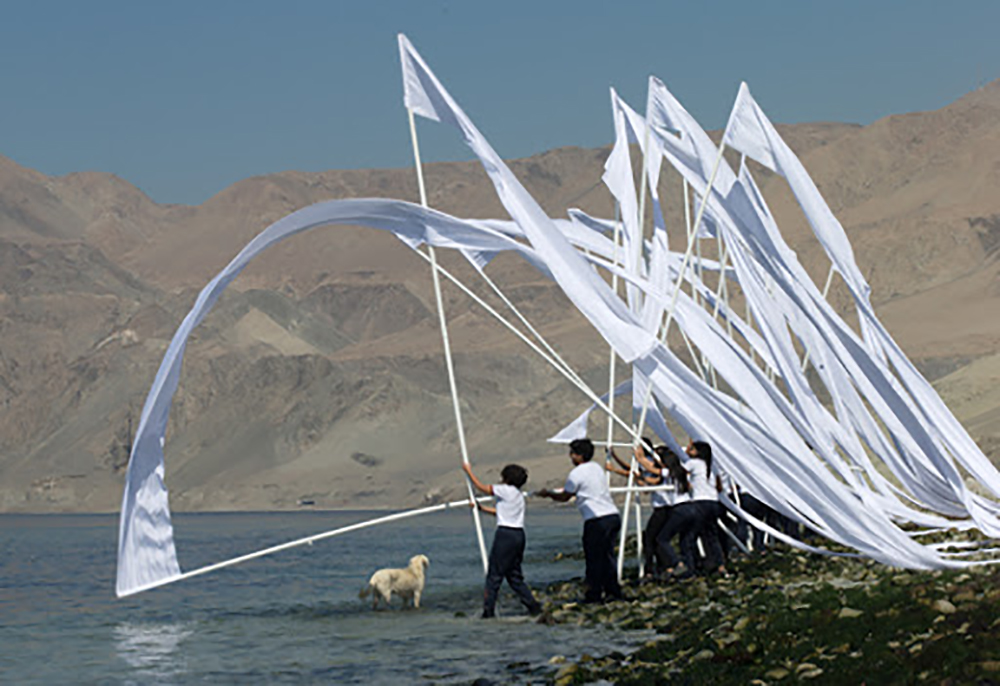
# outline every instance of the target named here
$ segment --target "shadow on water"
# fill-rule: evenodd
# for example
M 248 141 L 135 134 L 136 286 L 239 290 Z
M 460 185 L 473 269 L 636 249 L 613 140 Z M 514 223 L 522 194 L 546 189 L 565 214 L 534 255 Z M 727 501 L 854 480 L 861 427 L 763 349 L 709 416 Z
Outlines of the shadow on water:
M 119 601 L 113 595 L 117 525 L 115 516 L 0 517 L 0 682 L 17 684 L 80 682 L 155 684 L 159 683 L 331 681 L 337 683 L 469 683 L 481 675 L 506 684 L 536 679 L 552 655 L 602 654 L 642 639 L 596 628 L 539 625 L 529 620 L 510 594 L 502 596 L 499 621 L 481 621 L 482 568 L 468 516 L 457 511 L 383 527 L 376 534 L 350 535 L 269 557 Z M 174 521 L 180 564 L 187 569 L 370 517 L 370 512 L 281 514 L 177 515 Z M 580 560 L 553 561 L 554 553 L 579 549 L 580 523 L 574 509 L 530 512 L 525 575 L 534 588 L 581 574 Z M 357 594 L 375 568 L 403 565 L 415 553 L 425 553 L 431 560 L 422 609 L 401 609 L 399 599 L 392 610 L 373 611 Z

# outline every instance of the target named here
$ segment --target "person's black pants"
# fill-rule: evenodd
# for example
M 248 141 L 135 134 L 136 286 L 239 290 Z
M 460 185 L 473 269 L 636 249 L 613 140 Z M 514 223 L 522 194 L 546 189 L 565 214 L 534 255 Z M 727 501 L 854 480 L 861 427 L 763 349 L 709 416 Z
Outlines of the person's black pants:
M 643 540 L 646 574 L 654 575 L 670 566 L 670 557 L 658 540 L 660 533 L 669 520 L 673 508 L 669 506 L 660 506 L 654 508 L 643 534 Z
M 658 547 L 662 550 L 666 560 L 665 569 L 672 569 L 677 566 L 679 559 L 671 543 L 674 536 L 679 534 L 681 539 L 681 556 L 686 568 L 690 572 L 694 572 L 694 552 L 693 547 L 697 533 L 699 514 L 695 502 L 687 501 L 673 506 L 669 517 L 659 534 L 657 540 Z M 694 536 L 689 535 L 693 532 Z
M 774 511 L 764 503 L 754 496 L 748 493 L 740 493 L 740 507 L 748 514 L 763 522 L 770 524 L 774 520 L 770 517 Z M 764 550 L 764 532 L 753 526 L 751 542 L 754 552 L 758 553 Z M 741 518 L 737 527 L 736 535 L 742 542 L 746 543 L 748 538 L 750 526 L 748 522 Z
M 521 569 L 525 547 L 525 534 L 523 529 L 499 526 L 496 530 L 489 558 L 488 570 L 485 583 L 483 617 L 490 617 L 494 615 L 498 593 L 504 579 L 530 612 L 535 613 L 541 608 L 526 583 Z
M 612 599 L 621 599 L 622 593 L 617 577 L 614 549 L 620 531 L 621 521 L 618 513 L 584 521 L 583 546 L 586 561 L 585 580 L 587 586 L 585 601 L 599 601 L 606 597 Z
M 705 550 L 706 560 L 709 570 L 716 570 L 724 564 L 723 552 L 719 541 L 718 522 L 721 504 L 716 501 L 699 500 L 689 503 L 694 512 L 694 526 L 683 532 L 681 542 L 682 554 L 686 554 L 685 565 L 689 559 L 693 561 L 697 538 L 701 538 Z M 693 565 L 689 570 L 694 571 Z

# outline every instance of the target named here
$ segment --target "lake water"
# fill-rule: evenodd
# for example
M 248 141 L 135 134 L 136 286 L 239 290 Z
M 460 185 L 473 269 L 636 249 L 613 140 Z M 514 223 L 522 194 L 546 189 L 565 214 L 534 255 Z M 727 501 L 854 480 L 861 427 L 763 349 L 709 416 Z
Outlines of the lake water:
M 447 511 L 371 528 L 250 562 L 121 600 L 114 598 L 117 517 L 108 515 L 40 516 L 0 515 L 0 684 L 105 683 L 152 684 L 222 683 L 469 683 L 481 676 L 502 683 L 539 683 L 551 656 L 597 655 L 632 647 L 643 636 L 597 628 L 540 625 L 530 621 L 504 585 L 498 621 L 480 621 L 483 571 L 468 511 Z M 366 512 L 304 512 L 298 513 L 174 515 L 175 534 L 181 569 L 192 569 L 267 546 L 377 516 Z M 574 507 L 529 511 L 524 572 L 532 588 L 583 574 L 583 560 L 554 560 L 555 553 L 579 551 L 581 524 Z M 375 611 L 357 595 L 371 573 L 381 566 L 403 566 L 413 554 L 425 553 L 431 560 L 422 609 Z

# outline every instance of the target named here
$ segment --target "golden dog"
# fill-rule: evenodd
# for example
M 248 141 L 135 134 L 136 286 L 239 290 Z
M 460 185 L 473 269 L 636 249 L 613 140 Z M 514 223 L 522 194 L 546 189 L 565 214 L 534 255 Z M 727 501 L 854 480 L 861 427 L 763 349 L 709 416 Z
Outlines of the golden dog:
M 387 568 L 376 571 L 371 577 L 366 587 L 361 590 L 359 597 L 364 598 L 371 594 L 373 598 L 372 603 L 372 608 L 377 610 L 380 598 L 389 606 L 393 592 L 402 598 L 405 606 L 407 599 L 411 601 L 414 608 L 419 608 L 421 595 L 425 584 L 425 572 L 430 560 L 422 553 L 411 558 L 407 568 Z

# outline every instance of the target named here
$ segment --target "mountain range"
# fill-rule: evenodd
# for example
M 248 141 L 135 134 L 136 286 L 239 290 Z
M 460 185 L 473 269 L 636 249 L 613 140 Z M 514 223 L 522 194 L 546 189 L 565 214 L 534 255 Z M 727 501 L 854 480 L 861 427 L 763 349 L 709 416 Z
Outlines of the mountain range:
M 189 342 L 166 443 L 167 481 L 175 511 L 409 506 L 462 496 L 465 489 L 428 266 L 393 236 L 362 227 L 328 227 L 288 240 L 256 260 L 229 288 Z M 198 206 L 159 205 L 125 179 L 89 171 L 54 178 L 0 158 L 0 512 L 114 511 L 118 507 L 128 452 L 144 399 L 171 336 L 202 286 L 263 228 L 288 213 L 317 201 L 355 196 L 418 200 L 414 169 L 283 172 L 241 180 Z M 850 237 L 880 318 L 992 459 L 1000 457 L 1000 80 L 936 111 L 893 115 L 866 126 L 823 122 L 780 126 Z M 488 481 L 505 461 L 519 461 L 531 471 L 531 484 L 557 483 L 569 465 L 564 448 L 544 441 L 580 412 L 588 401 L 457 289 L 445 284 L 445 305 L 472 461 Z M 519 260 L 503 255 L 487 272 L 592 387 L 606 390 L 608 349 L 556 287 Z M 509 164 L 551 217 L 574 207 L 611 218 L 613 202 L 600 180 L 609 149 L 560 148 Z M 425 165 L 430 206 L 460 217 L 506 217 L 483 170 L 470 161 Z M 752 166 L 786 239 L 821 287 L 829 264 L 783 180 Z M 665 172 L 661 190 L 673 245 L 683 246 L 683 196 L 677 175 Z M 443 253 L 442 264 L 499 307 L 461 258 Z M 849 318 L 850 298 L 836 281 L 829 298 Z

